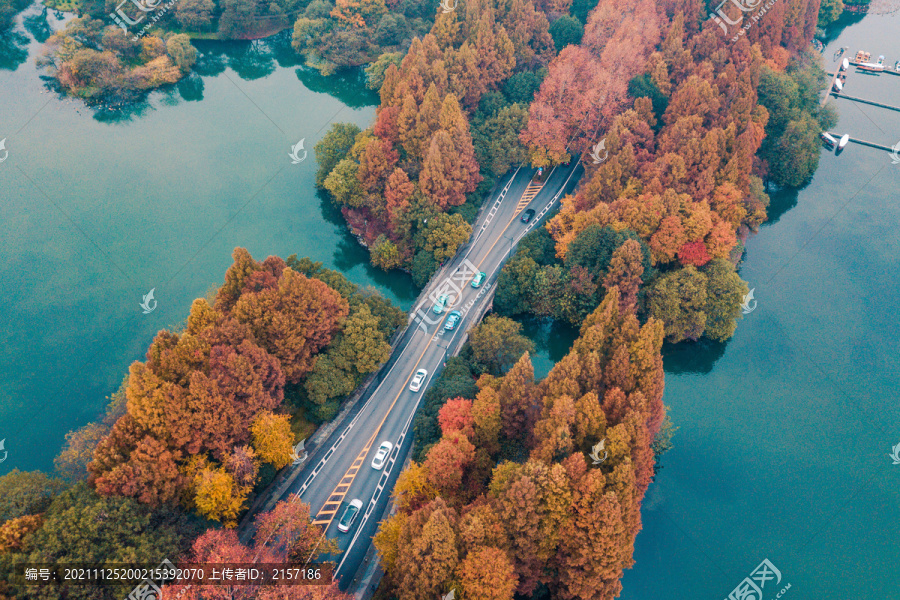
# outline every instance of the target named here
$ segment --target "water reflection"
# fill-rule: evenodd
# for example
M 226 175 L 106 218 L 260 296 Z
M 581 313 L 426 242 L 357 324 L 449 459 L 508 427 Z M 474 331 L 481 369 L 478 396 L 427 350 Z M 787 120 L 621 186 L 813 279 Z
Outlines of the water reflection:
M 28 59 L 28 52 L 27 47 L 29 40 L 27 36 L 20 32 L 15 30 L 10 30 L 0 33 L 0 69 L 14 71 Z
M 579 329 L 565 322 L 552 319 L 525 316 L 515 319 L 523 325 L 522 333 L 534 343 L 535 351 L 532 357 L 536 379 L 542 379 L 546 377 L 552 367 L 568 353 L 579 334 Z
M 34 38 L 37 42 L 42 43 L 46 42 L 53 33 L 53 29 L 50 24 L 48 18 L 48 9 L 44 6 L 43 9 L 37 14 L 23 16 L 23 26 Z M 56 20 L 61 21 L 65 17 L 60 11 L 54 11 Z
M 767 219 L 762 225 L 762 228 L 776 224 L 783 215 L 792 209 L 796 207 L 800 192 L 803 188 L 796 188 L 794 189 L 789 188 L 778 190 L 773 192 L 769 192 L 770 203 L 767 209 Z
M 707 374 L 711 372 L 715 364 L 724 354 L 727 346 L 727 342 L 717 342 L 702 337 L 698 342 L 682 342 L 675 344 L 664 342 L 662 350 L 664 365 L 665 374 Z
M 360 68 L 342 70 L 328 77 L 323 76 L 319 71 L 313 68 L 304 66 L 296 69 L 297 78 L 311 91 L 329 94 L 352 108 L 358 108 L 378 104 L 380 98 L 376 92 L 366 87 L 366 79 L 364 71 Z

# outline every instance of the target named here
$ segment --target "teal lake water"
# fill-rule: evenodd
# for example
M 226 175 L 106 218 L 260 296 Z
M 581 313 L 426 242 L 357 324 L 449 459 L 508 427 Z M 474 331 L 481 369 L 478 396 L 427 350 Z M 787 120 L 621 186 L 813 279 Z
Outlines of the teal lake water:
M 281 38 L 253 43 L 201 43 L 198 73 L 133 110 L 101 113 L 48 93 L 33 60 L 53 18 L 32 7 L 26 15 L 27 29 L 0 38 L 0 139 L 7 137 L 8 159 L 0 165 L 0 315 L 0 436 L 10 454 L 0 470 L 49 468 L 66 432 L 98 417 L 132 361 L 141 359 L 156 330 L 183 321 L 193 300 L 221 281 L 235 245 L 247 246 L 254 256 L 307 254 L 362 285 L 373 285 L 407 309 L 416 292 L 409 279 L 369 268 L 366 253 L 346 231 L 339 214 L 314 194 L 312 147 L 332 121 L 351 121 L 365 127 L 374 119 L 374 98 L 358 76 L 324 79 L 298 65 Z M 766 558 L 783 574 L 779 589 L 766 584 L 765 600 L 790 583 L 784 600 L 900 599 L 900 469 L 887 455 L 900 440 L 900 326 L 896 312 L 900 302 L 900 169 L 885 152 L 851 144 L 840 156 L 824 151 L 814 182 L 797 192 L 774 194 L 768 222 L 749 240 L 741 275 L 754 288 L 758 305 L 727 344 L 686 344 L 665 348 L 666 402 L 678 430 L 646 499 L 633 569 L 626 572 L 622 600 L 722 600 Z M 886 55 L 889 64 L 900 59 L 900 14 L 846 19 L 824 53 L 828 67 L 840 45 Z M 889 146 L 900 141 L 900 113 L 833 99 L 841 117 L 836 131 Z M 575 334 L 562 326 L 531 322 L 525 328 L 536 342 L 535 370 L 540 377 L 563 355 Z M 865 76 L 851 70 L 846 93 L 890 104 L 900 105 L 900 76 Z M 293 166 L 287 152 L 302 138 L 310 155 Z M 158 307 L 146 316 L 137 304 L 154 287 Z
M 666 383 L 665 400 L 678 430 L 643 507 L 643 530 L 637 538 L 634 568 L 626 572 L 622 600 L 723 600 L 766 558 L 782 573 L 781 585 L 765 584 L 763 599 L 771 600 L 789 583 L 784 600 L 894 600 L 900 598 L 900 465 L 893 465 L 889 453 L 900 441 L 900 320 L 897 315 L 900 304 L 900 164 L 893 164 L 887 152 L 850 144 L 840 156 L 824 150 L 814 181 L 799 191 L 773 195 L 769 221 L 749 241 L 740 274 L 754 290 L 758 308 L 743 318 L 734 337 L 725 344 L 684 344 L 665 350 Z M 834 69 L 833 53 L 844 45 L 852 58 L 859 49 L 885 55 L 891 65 L 900 58 L 900 15 L 845 19 L 824 52 L 826 69 Z M 888 146 L 900 143 L 900 113 L 831 98 L 841 116 L 835 131 Z M 900 76 L 864 76 L 851 67 L 846 94 L 900 106 Z
M 356 284 L 373 286 L 407 309 L 417 292 L 407 276 L 389 275 L 369 267 L 366 252 L 346 230 L 339 212 L 315 194 L 313 147 L 333 121 L 346 121 L 365 127 L 372 122 L 377 95 L 366 89 L 359 73 L 329 80 L 297 64 L 289 51 L 289 35 L 257 43 L 198 43 L 200 70 L 184 83 L 150 95 L 148 101 L 130 111 L 95 112 L 76 100 L 61 99 L 47 90 L 33 62 L 49 18 L 34 7 L 25 14 L 29 27 L 0 39 L 0 139 L 7 138 L 8 159 L 0 165 L 0 248 L 0 304 L 4 316 L 0 339 L 0 439 L 5 438 L 9 456 L 0 469 L 50 469 L 66 432 L 97 418 L 134 360 L 141 360 L 156 331 L 184 320 L 192 301 L 223 280 L 234 246 L 246 246 L 255 257 L 306 255 L 346 274 Z M 301 138 L 309 157 L 295 166 L 287 154 Z M 145 315 L 138 304 L 151 288 L 155 288 L 156 310 Z

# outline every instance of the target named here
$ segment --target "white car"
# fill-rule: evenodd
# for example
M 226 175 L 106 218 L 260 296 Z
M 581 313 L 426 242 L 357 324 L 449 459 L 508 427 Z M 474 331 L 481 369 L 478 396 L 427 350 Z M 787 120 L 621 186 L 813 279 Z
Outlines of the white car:
M 387 458 L 388 457 L 393 446 L 390 442 L 384 440 L 378 449 L 372 462 L 372 469 L 380 470 L 383 468 Z
M 427 370 L 423 369 L 419 369 L 413 377 L 409 387 L 410 391 L 415 392 L 419 391 L 427 375 Z
M 338 524 L 338 530 L 344 533 L 348 532 L 356 519 L 363 505 L 360 499 L 355 499 L 350 502 L 345 511 Z

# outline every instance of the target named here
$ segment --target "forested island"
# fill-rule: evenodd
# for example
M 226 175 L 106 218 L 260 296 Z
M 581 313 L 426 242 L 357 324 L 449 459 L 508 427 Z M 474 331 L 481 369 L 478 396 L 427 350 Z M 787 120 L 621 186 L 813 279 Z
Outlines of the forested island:
M 90 100 L 138 94 L 184 77 L 197 58 L 189 37 L 249 38 L 293 26 L 293 48 L 324 73 L 362 65 L 381 102 L 371 128 L 336 123 L 316 145 L 317 181 L 370 251 L 371 264 L 386 270 L 405 268 L 421 286 L 467 241 L 482 201 L 508 169 L 523 163 L 547 168 L 584 157 L 602 137 L 607 154 L 602 162 L 584 161 L 586 176 L 549 222 L 526 237 L 500 274 L 493 310 L 428 391 L 415 421 L 414 459 L 393 490 L 398 513 L 382 524 L 375 541 L 386 575 L 378 597 L 415 600 L 456 590 L 461 600 L 616 598 L 641 525 L 640 506 L 671 433 L 663 402 L 662 344 L 730 338 L 738 325 L 740 300 L 749 290 L 736 271 L 746 237 L 766 219 L 769 186 L 802 186 L 818 167 L 819 135 L 835 118 L 818 104 L 825 76 L 809 45 L 816 28 L 840 15 L 841 4 L 782 0 L 733 44 L 707 18 L 707 5 L 693 0 L 462 1 L 449 13 L 418 1 L 257 2 L 182 0 L 142 38 L 109 23 L 106 3 L 82 2 L 77 18 L 50 39 L 45 60 L 64 91 Z M 38 598 L 32 590 L 9 583 L 13 565 L 24 562 L 159 562 L 162 558 L 238 562 L 260 554 L 273 562 L 331 552 L 301 502 L 256 515 L 255 539 L 241 543 L 233 528 L 315 427 L 334 418 L 343 401 L 390 357 L 390 338 L 408 319 L 385 299 L 304 257 L 255 259 L 238 247 L 221 286 L 210 297 L 195 300 L 182 328 L 159 331 L 142 362 L 135 362 L 102 419 L 70 433 L 52 476 L 14 471 L 0 480 L 0 599 Z M 512 316 L 550 317 L 579 327 L 580 337 L 544 380 L 535 380 L 527 341 Z M 344 598 L 335 587 L 258 590 L 257 598 Z M 65 598 L 123 598 L 129 589 L 84 586 L 67 590 Z M 603 439 L 609 458 L 595 465 L 588 453 Z M 182 600 L 206 597 L 198 587 L 173 589 Z
M 185 556 L 190 552 L 202 561 L 216 553 L 238 563 L 262 551 L 276 563 L 311 551 L 318 529 L 308 524 L 308 506 L 286 503 L 257 518 L 258 541 L 248 547 L 241 544 L 232 529 L 254 499 L 271 483 L 277 471 L 292 462 L 293 445 L 307 437 L 314 425 L 334 418 L 339 401 L 389 357 L 389 338 L 406 319 L 404 313 L 377 294 L 357 287 L 340 274 L 307 259 L 270 257 L 259 263 L 240 247 L 215 296 L 196 300 L 181 331 L 160 331 L 147 351 L 146 361 L 133 363 L 121 390 L 112 396 L 105 418 L 68 434 L 65 448 L 55 461 L 59 477 L 13 471 L 0 479 L 0 581 L 8 582 L 17 563 L 159 563 L 164 556 Z M 127 587 L 86 585 L 66 590 L 67 598 L 113 599 L 128 595 Z M 35 589 L 3 583 L 0 598 L 37 598 Z M 311 591 L 295 588 L 295 599 L 339 597 L 331 587 Z M 264 543 L 266 527 L 279 527 L 279 537 Z M 59 591 L 49 588 L 41 590 L 48 600 Z M 182 598 L 201 598 L 197 587 Z M 327 553 L 331 546 L 323 543 L 316 552 Z M 259 599 L 279 591 L 261 590 Z

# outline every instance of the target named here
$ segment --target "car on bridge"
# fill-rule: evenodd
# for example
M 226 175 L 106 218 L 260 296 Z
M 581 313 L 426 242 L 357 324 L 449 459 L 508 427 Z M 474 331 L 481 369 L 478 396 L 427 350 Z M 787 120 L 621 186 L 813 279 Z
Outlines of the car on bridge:
M 380 446 L 372 462 L 372 469 L 380 470 L 383 468 L 387 458 L 393 446 L 390 442 L 384 441 Z
M 441 294 L 437 299 L 432 309 L 434 313 L 438 314 L 442 314 L 445 308 L 448 301 L 448 297 L 447 294 Z
M 535 214 L 535 210 L 533 209 L 530 209 L 526 210 L 521 218 L 521 222 L 525 223 L 529 223 L 531 221 Z
M 410 391 L 414 392 L 418 392 L 421 388 L 422 384 L 427 376 L 427 370 L 423 369 L 419 369 L 413 377 L 409 387 Z
M 460 320 L 462 316 L 459 311 L 454 310 L 449 314 L 445 324 L 444 329 L 450 331 L 454 329 Z
M 353 499 L 345 510 L 343 515 L 340 520 L 338 526 L 338 530 L 344 533 L 348 532 L 355 521 L 362 507 L 362 502 L 358 499 Z
M 471 284 L 471 288 L 478 288 L 484 280 L 487 275 L 483 272 L 478 272 L 473 278 Z

